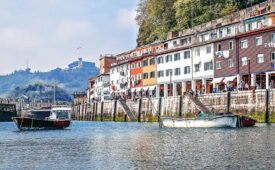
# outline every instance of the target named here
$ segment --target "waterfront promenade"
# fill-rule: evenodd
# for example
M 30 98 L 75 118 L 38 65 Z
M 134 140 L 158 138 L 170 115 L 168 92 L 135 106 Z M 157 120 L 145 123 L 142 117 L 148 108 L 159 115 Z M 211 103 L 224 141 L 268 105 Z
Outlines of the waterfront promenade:
M 235 114 L 246 115 L 256 119 L 259 122 L 275 122 L 275 92 L 274 88 L 269 90 L 243 91 L 236 91 L 229 93 L 218 93 L 198 95 L 197 99 L 207 107 L 207 109 L 214 113 L 223 113 L 229 111 Z M 153 122 L 158 120 L 158 116 L 177 116 L 192 117 L 196 116 L 199 111 L 199 107 L 186 96 L 173 96 L 175 97 L 157 98 L 145 98 L 134 100 L 127 100 L 126 103 L 131 113 L 135 116 L 138 121 L 145 122 Z M 74 103 L 73 108 L 73 118 L 76 120 L 84 120 L 107 121 L 129 121 L 130 117 L 120 101 L 108 100 L 103 102 L 81 103 Z

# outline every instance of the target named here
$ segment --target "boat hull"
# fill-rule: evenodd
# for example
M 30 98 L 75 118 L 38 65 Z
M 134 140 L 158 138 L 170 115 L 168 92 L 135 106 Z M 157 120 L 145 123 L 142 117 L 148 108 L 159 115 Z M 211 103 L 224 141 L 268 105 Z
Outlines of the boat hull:
M 254 126 L 255 125 L 257 121 L 254 119 L 250 118 L 246 116 L 241 116 L 240 119 L 241 124 L 239 125 L 242 127 L 247 127 Z
M 161 117 L 160 120 L 160 126 L 165 127 L 169 127 L 188 128 L 206 128 L 225 127 L 237 127 L 238 116 L 236 115 L 232 115 L 228 116 L 216 116 L 204 118 L 185 118 L 165 117 Z
M 12 119 L 20 130 L 37 129 L 62 129 L 66 128 L 70 126 L 71 122 L 70 120 L 42 120 L 30 118 L 26 118 L 14 117 Z

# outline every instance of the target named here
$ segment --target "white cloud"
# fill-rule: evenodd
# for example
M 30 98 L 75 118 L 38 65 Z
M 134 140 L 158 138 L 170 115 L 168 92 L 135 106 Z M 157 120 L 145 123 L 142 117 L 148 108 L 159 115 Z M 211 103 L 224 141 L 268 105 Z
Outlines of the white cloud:
M 131 10 L 127 9 L 120 9 L 118 12 L 116 19 L 116 23 L 117 27 L 124 29 L 137 29 L 137 25 L 135 20 L 136 14 L 136 10 L 134 9 Z
M 72 40 L 76 38 L 81 38 L 86 37 L 92 34 L 94 29 L 91 23 L 90 23 L 86 21 L 70 20 L 66 20 L 64 21 L 63 21 L 58 25 L 55 33 L 55 37 L 59 40 L 63 41 Z
M 36 45 L 36 37 L 28 31 L 20 28 L 12 27 L 14 28 L 5 28 L 0 30 L 0 46 L 3 48 L 15 50 L 26 50 L 34 48 Z

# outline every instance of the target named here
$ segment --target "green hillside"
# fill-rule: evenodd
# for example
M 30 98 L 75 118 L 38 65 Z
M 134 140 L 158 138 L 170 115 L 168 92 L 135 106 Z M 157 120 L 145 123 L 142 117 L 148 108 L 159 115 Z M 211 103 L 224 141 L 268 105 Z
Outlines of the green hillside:
M 166 36 L 168 32 L 174 31 L 178 31 L 208 22 L 212 20 L 232 13 L 239 10 L 264 1 L 266 0 L 140 0 L 138 5 L 137 14 L 136 20 L 139 26 L 139 31 L 137 41 L 137 46 L 145 45 L 153 42 L 156 40 L 162 40 Z
M 46 84 L 54 84 L 55 79 L 57 86 L 65 90 L 68 94 L 72 94 L 73 92 L 85 90 L 88 85 L 88 80 L 89 78 L 99 74 L 99 69 L 95 65 L 95 63 L 87 62 L 82 62 L 79 66 L 79 60 L 70 64 L 67 69 L 63 69 L 57 68 L 48 72 L 31 72 L 30 69 L 15 71 L 11 74 L 2 76 L 0 76 L 0 96 L 3 97 L 8 94 L 12 90 L 18 87 L 22 87 L 27 85 L 34 84 L 37 82 L 42 82 Z
M 21 87 L 18 87 L 11 91 L 9 95 L 8 94 L 8 98 L 18 99 L 22 98 L 23 95 L 27 96 L 32 100 L 37 100 L 41 101 L 41 100 L 45 102 L 49 101 L 53 101 L 54 87 L 52 84 L 46 84 L 39 82 L 38 82 L 34 84 Z M 71 95 L 64 90 L 58 87 L 55 88 L 55 92 L 56 100 L 59 101 L 64 101 L 71 102 L 72 100 Z

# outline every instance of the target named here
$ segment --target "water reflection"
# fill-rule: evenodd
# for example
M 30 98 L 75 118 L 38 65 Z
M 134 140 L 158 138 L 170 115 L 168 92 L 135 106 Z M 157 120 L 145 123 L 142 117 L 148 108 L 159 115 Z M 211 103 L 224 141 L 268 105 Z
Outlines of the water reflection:
M 186 129 L 179 129 L 159 128 L 157 123 L 125 123 L 103 122 L 74 122 L 69 130 L 37 131 L 18 132 L 12 123 L 0 123 L 0 169 L 22 169 L 26 168 L 31 169 L 87 169 L 87 168 L 100 169 L 195 169 L 274 169 L 275 149 L 275 125 L 260 124 L 256 127 L 239 129 L 240 128 Z

